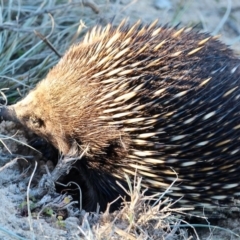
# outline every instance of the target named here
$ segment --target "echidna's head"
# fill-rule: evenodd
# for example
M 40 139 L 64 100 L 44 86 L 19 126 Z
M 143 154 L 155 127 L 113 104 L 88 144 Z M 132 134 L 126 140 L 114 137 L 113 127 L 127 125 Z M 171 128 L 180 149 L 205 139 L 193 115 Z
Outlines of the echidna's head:
M 1 114 L 2 118 L 6 120 L 10 120 L 21 124 L 26 128 L 50 142 L 62 152 L 65 154 L 69 151 L 69 147 L 65 140 L 64 135 L 59 129 L 60 123 L 54 123 L 54 119 L 52 119 L 52 113 L 51 104 L 48 103 L 47 99 L 48 93 L 43 84 L 40 83 L 37 87 L 33 90 L 24 98 L 20 101 L 13 105 L 7 107 L 5 106 L 1 108 Z
M 89 149 L 88 154 L 93 156 L 97 153 L 103 153 L 111 144 L 118 147 L 124 136 L 119 131 L 118 127 L 109 123 L 109 119 L 103 119 L 107 116 L 102 115 L 103 108 L 105 105 L 99 102 L 106 94 L 99 82 L 97 76 L 92 82 L 89 78 L 92 76 L 86 71 L 90 70 L 82 63 L 86 51 L 84 47 L 80 45 L 72 48 L 48 74 L 25 98 L 13 105 L 6 107 L 2 107 L 0 115 L 4 120 L 10 120 L 21 123 L 25 127 L 39 136 L 45 139 L 55 147 L 64 155 L 68 155 L 73 146 L 78 146 L 78 153 L 87 148 Z

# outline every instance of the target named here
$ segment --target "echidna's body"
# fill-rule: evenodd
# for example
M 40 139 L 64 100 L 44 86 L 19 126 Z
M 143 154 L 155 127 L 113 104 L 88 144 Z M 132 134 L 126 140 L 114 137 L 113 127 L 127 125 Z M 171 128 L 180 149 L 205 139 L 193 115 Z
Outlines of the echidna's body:
M 79 177 L 88 189 L 89 205 L 93 207 L 98 201 L 104 207 L 122 192 L 116 182 L 125 179 L 124 174 L 134 175 L 137 167 L 137 173 L 143 176 L 144 184 L 153 192 L 163 191 L 178 177 L 178 181 L 172 188 L 171 196 L 178 198 L 183 195 L 182 204 L 193 202 L 197 205 L 217 200 L 229 199 L 240 194 L 240 179 L 239 175 L 240 153 L 240 61 L 228 47 L 209 35 L 181 29 L 158 27 L 154 23 L 150 26 L 139 27 L 138 23 L 131 27 L 126 27 L 124 23 L 115 29 L 109 25 L 105 28 L 94 28 L 81 43 L 72 47 L 60 61 L 26 98 L 14 105 L 17 119 L 36 133 L 49 141 L 65 155 L 68 155 L 72 145 L 78 145 L 78 156 L 87 149 L 82 159 L 78 162 L 80 170 Z

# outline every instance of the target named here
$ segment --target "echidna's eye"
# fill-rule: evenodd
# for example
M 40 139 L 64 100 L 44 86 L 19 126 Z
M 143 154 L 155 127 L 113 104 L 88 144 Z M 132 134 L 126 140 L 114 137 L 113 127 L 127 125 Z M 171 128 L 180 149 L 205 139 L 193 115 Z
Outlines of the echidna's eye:
M 32 116 L 28 119 L 30 120 L 32 125 L 36 128 L 39 128 L 43 126 L 44 124 L 43 120 L 39 118 Z

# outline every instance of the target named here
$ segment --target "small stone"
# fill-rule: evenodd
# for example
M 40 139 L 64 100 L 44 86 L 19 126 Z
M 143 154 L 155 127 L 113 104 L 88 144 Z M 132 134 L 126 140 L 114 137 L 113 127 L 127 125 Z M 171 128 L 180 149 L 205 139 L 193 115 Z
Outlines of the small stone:
M 75 233 L 73 234 L 78 234 L 79 232 L 79 228 L 80 222 L 78 218 L 74 217 L 69 217 L 64 221 L 67 231 L 71 233 L 71 234 Z
M 170 1 L 168 0 L 154 0 L 154 7 L 157 9 L 171 9 L 172 7 L 172 5 Z

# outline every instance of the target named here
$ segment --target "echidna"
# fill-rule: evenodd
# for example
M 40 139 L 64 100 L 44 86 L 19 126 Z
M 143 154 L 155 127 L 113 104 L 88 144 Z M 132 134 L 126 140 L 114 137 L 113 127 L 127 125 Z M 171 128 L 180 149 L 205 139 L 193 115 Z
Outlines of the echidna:
M 184 28 L 180 29 L 158 26 L 156 21 L 149 25 L 142 26 L 139 22 L 129 27 L 124 21 L 116 28 L 109 24 L 104 28 L 97 26 L 88 33 L 82 42 L 71 47 L 59 62 L 37 86 L 24 99 L 9 107 L 2 107 L 2 118 L 18 121 L 31 130 L 51 143 L 65 156 L 83 156 L 76 164 L 79 170 L 78 176 L 87 191 L 86 210 L 95 210 L 97 202 L 104 209 L 107 203 L 113 200 L 120 194 L 124 194 L 116 181 L 124 183 L 124 174 L 134 176 L 136 172 L 143 177 L 143 186 L 148 187 L 150 193 L 163 191 L 179 176 L 169 195 L 174 199 L 184 196 L 180 203 L 198 205 L 220 201 L 226 201 L 240 194 L 240 180 L 239 176 L 240 154 L 240 60 L 227 46 L 208 34 Z M 66 169 L 60 163 L 55 170 L 61 175 Z

